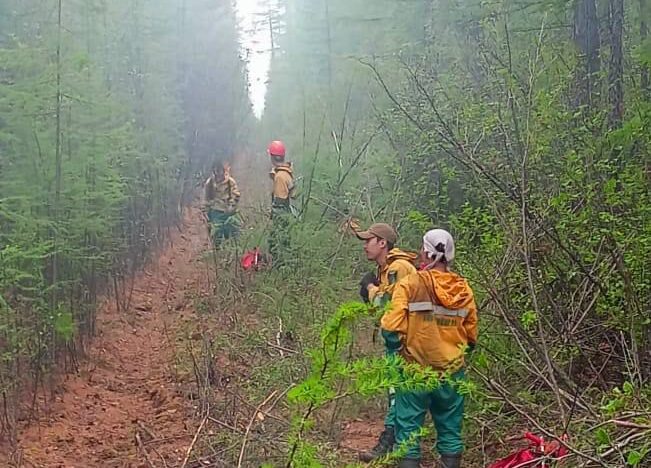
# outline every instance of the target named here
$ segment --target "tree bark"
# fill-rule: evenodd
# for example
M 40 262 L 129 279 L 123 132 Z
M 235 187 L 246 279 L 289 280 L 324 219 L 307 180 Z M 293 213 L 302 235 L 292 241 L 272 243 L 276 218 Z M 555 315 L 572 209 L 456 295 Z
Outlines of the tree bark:
M 328 55 L 327 62 L 328 82 L 329 90 L 331 90 L 332 84 L 332 46 L 330 24 L 330 16 L 329 9 L 328 0 L 324 0 L 325 14 L 325 20 L 327 43 L 327 47 Z
M 576 103 L 578 106 L 585 105 L 590 106 L 597 100 L 599 93 L 599 85 L 598 74 L 600 70 L 600 46 L 599 27 L 595 0 L 577 0 L 574 15 L 574 40 L 579 50 L 581 65 L 577 73 L 577 84 L 578 90 Z
M 648 34 L 647 14 L 649 13 L 647 4 L 647 0 L 639 0 L 640 12 L 640 40 L 642 44 L 646 41 Z M 651 99 L 651 87 L 649 77 L 649 69 L 647 65 L 643 63 L 641 70 L 641 88 L 643 96 L 646 100 Z
M 58 17 L 57 28 L 56 67 L 56 98 L 55 117 L 56 121 L 55 152 L 55 189 L 53 213 L 55 224 L 59 220 L 59 209 L 62 180 L 62 156 L 61 123 L 62 95 L 61 86 L 61 41 L 62 19 L 62 0 L 58 0 L 57 19 Z M 52 273 L 52 283 L 51 304 L 52 312 L 56 308 L 57 299 L 58 263 L 57 243 L 58 239 L 57 228 L 53 232 Z
M 610 45 L 611 51 L 608 77 L 609 99 L 609 103 L 611 107 L 609 117 L 609 128 L 616 128 L 620 126 L 624 115 L 623 67 L 623 34 L 624 4 L 623 0 L 609 0 L 609 25 Z

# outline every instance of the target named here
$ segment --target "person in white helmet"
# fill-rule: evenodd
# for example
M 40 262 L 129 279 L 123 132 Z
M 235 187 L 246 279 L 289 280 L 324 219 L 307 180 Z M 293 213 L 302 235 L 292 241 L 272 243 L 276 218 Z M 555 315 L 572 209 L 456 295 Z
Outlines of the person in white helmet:
M 478 335 L 478 317 L 473 292 L 465 279 L 449 269 L 455 254 L 453 238 L 446 230 L 434 229 L 424 235 L 421 253 L 424 269 L 408 276 L 395 286 L 390 310 L 381 318 L 381 326 L 387 348 L 396 350 L 407 362 L 450 375 L 453 381 L 464 379 L 464 356 L 467 351 L 475 346 Z M 395 402 L 396 445 L 406 444 L 407 453 L 400 463 L 400 468 L 415 468 L 420 466 L 420 441 L 416 435 L 423 425 L 426 413 L 431 413 L 437 435 L 437 450 L 441 457 L 441 468 L 459 468 L 464 447 L 461 432 L 464 409 L 464 398 L 451 382 L 441 381 L 436 387 L 413 390 L 398 389 Z

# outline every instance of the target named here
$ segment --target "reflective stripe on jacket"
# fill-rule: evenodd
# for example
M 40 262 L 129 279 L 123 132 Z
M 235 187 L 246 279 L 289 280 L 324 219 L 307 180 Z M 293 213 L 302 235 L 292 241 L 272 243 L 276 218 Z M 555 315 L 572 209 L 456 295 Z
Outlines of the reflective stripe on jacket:
M 464 366 L 464 349 L 467 345 L 476 343 L 478 334 L 478 317 L 473 292 L 465 279 L 455 273 L 430 270 L 411 274 L 397 284 L 393 292 L 391 308 L 381 319 L 381 324 L 388 347 L 393 335 L 397 334 L 402 355 L 407 359 L 440 370 L 454 371 Z

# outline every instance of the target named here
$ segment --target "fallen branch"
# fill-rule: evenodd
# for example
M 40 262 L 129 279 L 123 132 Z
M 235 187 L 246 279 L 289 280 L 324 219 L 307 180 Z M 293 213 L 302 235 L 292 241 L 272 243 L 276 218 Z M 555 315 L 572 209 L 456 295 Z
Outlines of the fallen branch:
M 279 323 L 279 329 L 276 335 L 276 340 L 277 346 L 273 346 L 280 351 L 280 357 L 284 357 L 283 351 L 283 347 L 281 345 L 281 339 L 283 331 L 283 323 L 281 318 L 279 315 L 278 319 Z
M 207 412 L 197 430 L 191 443 L 186 452 L 185 458 L 180 468 L 185 468 L 188 462 L 194 447 L 205 424 L 208 419 L 208 414 Z
M 574 454 L 567 454 L 562 457 L 544 456 L 541 458 L 536 458 L 536 459 L 517 464 L 512 468 L 523 468 L 531 466 L 539 466 L 543 467 L 548 466 L 544 461 L 548 461 L 561 463 L 564 459 L 574 456 Z M 540 465 L 541 461 L 544 464 Z
M 250 403 L 245 399 L 241 397 L 238 393 L 230 391 L 228 388 L 225 388 L 224 391 L 238 400 L 245 406 L 249 407 L 255 410 L 256 408 Z M 258 412 L 262 413 L 263 415 L 271 418 L 277 421 L 286 425 L 290 425 L 290 422 L 283 418 L 276 415 L 272 414 L 267 410 L 259 410 Z M 272 407 L 273 409 L 273 404 Z
M 645 430 L 647 431 L 637 432 L 632 434 L 622 441 L 616 442 L 614 445 L 614 447 L 599 455 L 603 458 L 607 457 L 617 451 L 618 451 L 627 446 L 633 441 L 645 436 L 651 434 L 651 430 Z
M 632 422 L 614 419 L 610 420 L 604 421 L 590 428 L 590 432 L 591 431 L 605 425 L 609 424 L 613 424 L 617 426 L 631 428 L 640 429 L 644 429 L 646 430 L 651 429 L 651 425 L 638 424 Z
M 273 410 L 278 402 L 294 387 L 294 384 L 292 384 L 286 388 L 282 393 L 280 393 L 272 403 L 270 407 L 268 408 L 267 413 Z
M 158 438 L 150 429 L 145 426 L 144 422 L 140 420 L 136 420 L 136 423 L 139 428 L 145 433 L 149 436 L 150 440 L 158 439 Z
M 151 447 L 151 450 L 159 457 L 163 464 L 163 466 L 164 468 L 168 468 L 168 466 L 165 459 L 155 447 Z
M 217 419 L 209 416 L 208 419 L 213 422 L 217 424 L 234 432 L 241 434 L 243 433 L 241 430 L 227 423 Z
M 154 465 L 149 457 L 148 453 L 144 447 L 144 445 L 140 436 L 140 432 L 136 430 L 135 437 L 138 448 L 142 453 L 149 468 L 155 468 L 155 465 Z
M 479 370 L 475 369 L 475 372 L 491 387 L 496 390 L 504 402 L 505 402 L 521 416 L 528 420 L 532 424 L 543 434 L 548 437 L 557 441 L 571 452 L 580 457 L 604 468 L 608 468 L 608 465 L 604 462 L 584 452 L 569 444 L 567 441 L 551 432 L 544 427 L 517 404 L 510 399 L 510 395 L 507 390 L 502 387 L 499 383 L 485 375 Z
M 257 406 L 253 414 L 250 419 L 245 432 L 242 443 L 238 460 L 237 468 L 241 468 L 245 450 L 247 444 L 248 436 L 255 420 L 260 411 L 267 403 L 270 400 L 276 395 L 277 391 L 278 390 L 274 390 L 270 395 L 266 397 L 264 401 Z
M 267 342 L 267 345 L 273 348 L 278 349 L 281 353 L 280 357 L 284 357 L 283 353 L 282 352 L 286 352 L 292 354 L 296 354 L 299 352 L 298 351 L 288 348 L 275 344 L 271 342 Z

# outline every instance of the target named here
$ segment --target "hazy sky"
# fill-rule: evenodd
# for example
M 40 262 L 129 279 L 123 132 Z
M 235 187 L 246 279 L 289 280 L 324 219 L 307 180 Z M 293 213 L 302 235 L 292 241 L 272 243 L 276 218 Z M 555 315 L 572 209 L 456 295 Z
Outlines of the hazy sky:
M 277 0 L 235 0 L 240 32 L 240 42 L 246 58 L 249 86 L 249 95 L 255 116 L 260 118 L 264 110 L 268 73 L 271 60 L 271 42 L 268 18 L 270 3 L 277 3 Z

